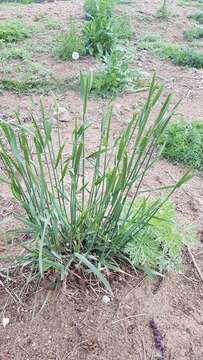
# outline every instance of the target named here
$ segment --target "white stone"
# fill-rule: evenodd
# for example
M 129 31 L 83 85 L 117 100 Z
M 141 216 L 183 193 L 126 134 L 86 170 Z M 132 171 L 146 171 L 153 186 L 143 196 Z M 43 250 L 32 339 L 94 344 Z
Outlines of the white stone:
M 4 328 L 9 324 L 10 320 L 8 317 L 4 317 L 2 320 L 2 323 Z
M 102 299 L 103 303 L 108 304 L 110 302 L 110 298 L 106 295 L 104 295 Z

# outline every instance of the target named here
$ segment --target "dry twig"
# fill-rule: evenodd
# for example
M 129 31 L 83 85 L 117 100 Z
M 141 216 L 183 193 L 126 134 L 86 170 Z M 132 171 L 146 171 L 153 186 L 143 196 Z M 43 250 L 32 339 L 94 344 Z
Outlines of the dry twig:
M 137 314 L 129 316 L 128 316 L 124 318 L 113 321 L 112 324 L 116 324 L 116 323 L 124 321 L 130 319 L 142 316 L 145 316 L 147 314 Z
M 203 280 L 203 276 L 201 271 L 198 265 L 197 264 L 197 263 L 193 254 L 189 246 L 187 246 L 187 249 L 192 261 L 195 268 L 202 282 Z
M 11 290 L 7 287 L 6 286 L 0 278 L 0 284 L 7 293 L 8 294 L 12 297 L 12 298 L 17 304 L 20 303 L 23 307 L 24 305 L 22 301 L 18 296 L 17 294 L 11 292 Z

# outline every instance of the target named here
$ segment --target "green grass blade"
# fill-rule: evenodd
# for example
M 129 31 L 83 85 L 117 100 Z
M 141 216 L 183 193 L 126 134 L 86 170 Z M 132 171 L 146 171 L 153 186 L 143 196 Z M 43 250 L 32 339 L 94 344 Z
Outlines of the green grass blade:
M 111 287 L 109 283 L 106 278 L 102 275 L 101 271 L 97 270 L 99 269 L 95 267 L 93 263 L 92 263 L 83 255 L 76 253 L 75 254 L 75 255 L 79 260 L 82 263 L 86 266 L 87 266 L 90 271 L 100 280 L 108 291 L 113 295 Z

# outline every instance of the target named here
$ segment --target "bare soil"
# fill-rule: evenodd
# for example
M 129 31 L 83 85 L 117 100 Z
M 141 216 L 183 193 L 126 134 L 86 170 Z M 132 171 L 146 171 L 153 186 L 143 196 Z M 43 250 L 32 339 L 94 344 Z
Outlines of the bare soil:
M 96 284 L 80 279 L 76 282 L 68 280 L 67 284 L 57 290 L 52 290 L 43 283 L 39 288 L 35 296 L 32 289 L 22 296 L 23 305 L 15 298 L 19 293 L 20 286 L 17 277 L 14 286 L 7 283 L 4 278 L 0 277 L 0 360 L 125 360 L 162 360 L 203 360 L 203 292 L 202 283 L 189 253 L 186 248 L 183 255 L 183 267 L 181 272 L 168 274 L 163 280 L 150 278 L 140 273 L 123 276 L 116 276 L 112 281 L 114 296 L 108 303 L 103 302 L 104 291 Z M 203 120 L 203 71 L 175 66 L 172 62 L 159 59 L 146 51 L 135 51 L 133 67 L 144 70 L 150 77 L 155 70 L 159 79 L 166 87 L 166 93 L 174 92 L 174 102 L 181 97 L 183 99 L 178 111 L 188 122 L 196 119 Z M 131 44 L 136 44 L 137 38 L 147 32 L 159 32 L 165 40 L 175 43 L 184 44 L 183 31 L 189 28 L 193 23 L 186 17 L 198 8 L 178 5 L 177 1 L 171 0 L 169 4 L 170 15 L 168 20 L 157 19 L 155 15 L 160 3 L 158 0 L 150 1 L 137 1 L 133 0 L 117 6 L 117 15 L 125 11 L 129 16 L 136 35 Z M 0 5 L 0 21 L 13 18 L 19 18 L 28 24 L 36 24 L 36 19 L 46 17 L 54 18 L 60 22 L 62 30 L 66 29 L 69 16 L 73 16 L 79 24 L 83 19 L 82 1 L 70 0 L 27 5 Z M 197 265 L 203 273 L 203 178 L 197 175 L 172 197 L 176 205 L 178 221 L 196 226 L 199 242 L 192 250 Z M 33 47 L 44 44 L 44 52 L 32 51 L 33 61 L 42 64 L 58 78 L 68 75 L 78 74 L 79 70 L 95 66 L 95 62 L 90 57 L 80 61 L 76 64 L 72 62 L 60 62 L 53 57 L 49 49 L 46 52 L 46 43 L 51 42 L 60 30 L 44 30 L 33 35 Z M 0 228 L 0 268 L 6 265 L 6 256 L 17 252 L 16 236 L 9 235 L 9 241 L 4 231 L 15 227 L 13 213 L 18 207 L 7 188 L 1 185 L 0 200 L 0 220 L 11 220 Z M 37 92 L 27 96 L 3 91 L 0 95 L 0 116 L 8 116 L 9 120 L 17 109 L 27 122 L 31 108 L 38 111 L 40 96 Z M 139 108 L 146 93 L 125 93 L 118 96 L 115 102 L 113 128 L 115 135 L 120 130 L 133 112 Z M 151 171 L 150 176 L 144 183 L 152 187 L 163 184 L 168 184 L 178 179 L 185 170 L 182 166 L 172 164 L 163 159 Z M 60 106 L 67 109 L 70 116 L 67 122 L 62 123 L 63 132 L 69 135 L 73 120 L 80 115 L 80 104 L 79 93 L 72 90 L 68 90 L 57 96 L 57 100 Z M 106 101 L 92 98 L 89 105 L 89 118 L 95 122 L 88 139 L 90 147 L 94 145 L 97 139 L 99 120 Z M 53 94 L 44 96 L 45 105 L 50 106 L 54 103 Z M 4 329 L 2 321 L 4 317 L 9 317 L 9 323 Z M 3 68 L 0 70 L 1 78 L 8 77 Z M 200 42 L 198 51 L 203 51 Z M 151 324 L 154 319 L 155 329 Z

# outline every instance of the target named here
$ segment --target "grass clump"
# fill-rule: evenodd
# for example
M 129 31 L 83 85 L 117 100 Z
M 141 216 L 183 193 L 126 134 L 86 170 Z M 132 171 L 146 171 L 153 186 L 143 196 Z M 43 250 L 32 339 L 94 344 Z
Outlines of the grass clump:
M 0 23 L 0 40 L 7 42 L 14 42 L 29 37 L 30 33 L 30 31 L 22 22 L 18 21 L 11 20 L 9 21 L 5 21 Z
M 75 24 L 72 18 L 70 21 L 70 27 L 68 31 L 60 34 L 56 40 L 56 43 L 54 51 L 55 55 L 59 57 L 59 58 L 63 60 L 67 60 L 72 59 L 73 53 L 78 53 L 80 57 L 81 56 L 85 56 L 86 50 L 84 44 L 83 39 L 78 32 Z
M 189 16 L 189 20 L 190 19 L 194 20 L 200 24 L 203 24 L 203 12 L 198 12 L 200 13 L 196 13 Z
M 113 140 L 111 129 L 112 113 L 112 104 L 108 108 L 102 118 L 98 146 L 89 153 L 86 135 L 90 126 L 87 116 L 88 97 L 92 83 L 92 76 L 83 74 L 81 78 L 81 97 L 83 104 L 82 122 L 76 122 L 72 132 L 72 147 L 68 150 L 59 127 L 54 129 L 42 105 L 39 123 L 33 116 L 32 128 L 22 124 L 18 117 L 18 124 L 12 124 L 4 121 L 0 121 L 0 159 L 4 175 L 1 179 L 9 185 L 14 197 L 18 200 L 24 210 L 23 216 L 17 215 L 24 226 L 26 234 L 30 235 L 31 239 L 24 243 L 25 253 L 18 258 L 18 262 L 23 266 L 30 266 L 32 275 L 42 277 L 50 268 L 60 275 L 61 281 L 68 275 L 71 269 L 77 267 L 77 272 L 82 267 L 93 273 L 110 290 L 109 284 L 105 275 L 111 270 L 120 271 L 120 261 L 131 259 L 131 255 L 126 255 L 127 246 L 137 238 L 172 194 L 192 176 L 187 172 L 177 183 L 167 187 L 168 191 L 162 199 L 155 199 L 148 203 L 142 197 L 144 191 L 151 192 L 157 189 L 147 189 L 143 187 L 143 180 L 159 156 L 156 151 L 158 140 L 166 127 L 176 108 L 169 112 L 170 98 L 169 95 L 161 106 L 160 112 L 153 124 L 148 125 L 153 109 L 160 101 L 161 91 L 157 87 L 153 78 L 147 99 L 141 111 L 135 114 L 117 138 Z M 138 259 L 134 264 L 139 266 L 144 264 Z M 152 268 L 159 268 L 159 264 L 154 262 Z M 177 254 L 173 253 L 168 253 L 168 258 Z M 141 239 L 138 246 L 142 247 Z M 56 139 L 59 143 L 56 149 Z M 146 264 L 152 264 L 150 259 Z
M 203 27 L 197 26 L 196 26 L 184 32 L 184 34 L 185 38 L 189 41 L 193 41 L 194 39 L 198 39 L 203 38 Z
M 203 68 L 203 53 L 194 50 L 190 48 L 184 47 L 178 45 L 174 45 L 166 42 L 162 40 L 159 34 L 151 34 L 144 36 L 141 40 L 138 45 L 139 48 L 144 49 L 150 50 L 161 58 L 164 59 L 170 59 L 173 63 L 177 65 L 198 68 Z
M 193 167 L 203 172 L 203 123 L 199 121 L 195 121 L 191 123 L 186 123 L 183 119 L 170 124 L 162 136 L 159 141 L 159 145 L 162 146 L 164 145 L 164 149 L 162 155 L 168 159 L 174 162 L 181 163 L 188 166 Z

